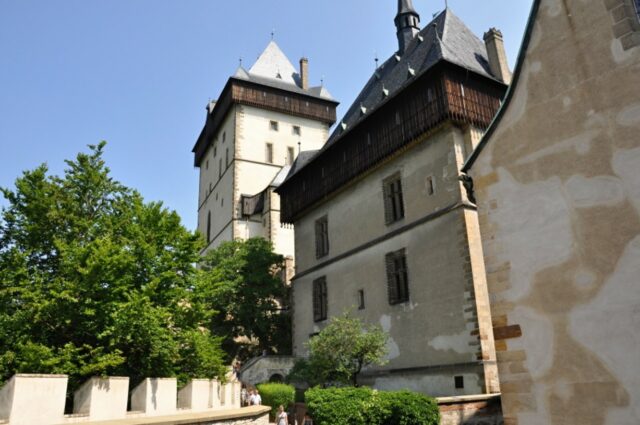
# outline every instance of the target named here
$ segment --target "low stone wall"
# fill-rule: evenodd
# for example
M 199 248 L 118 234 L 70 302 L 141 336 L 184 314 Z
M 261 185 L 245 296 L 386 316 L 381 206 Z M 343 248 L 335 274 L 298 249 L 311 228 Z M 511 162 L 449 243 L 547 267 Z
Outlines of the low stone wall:
M 64 375 L 42 375 L 18 374 L 11 378 L 0 390 L 0 424 L 23 425 L 101 424 L 108 425 L 123 424 L 210 424 L 225 421 L 235 425 L 236 415 L 249 423 L 268 423 L 268 419 L 261 420 L 269 409 L 259 406 L 252 410 L 240 409 L 240 383 L 235 381 L 222 384 L 216 380 L 194 380 L 178 391 L 176 378 L 147 378 L 131 391 L 130 398 L 131 411 L 126 411 L 129 400 L 129 377 L 98 377 L 90 379 L 74 393 L 73 414 L 64 415 L 68 377 Z
M 445 397 L 437 399 L 441 415 L 441 425 L 503 425 L 504 423 L 502 412 L 500 395 L 487 395 L 452 397 Z

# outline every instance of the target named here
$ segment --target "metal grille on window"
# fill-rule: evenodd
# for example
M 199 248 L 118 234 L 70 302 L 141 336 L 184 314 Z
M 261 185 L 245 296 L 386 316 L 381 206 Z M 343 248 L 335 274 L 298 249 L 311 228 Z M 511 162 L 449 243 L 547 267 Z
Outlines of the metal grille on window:
M 321 277 L 313 281 L 313 307 L 314 321 L 318 322 L 327 319 L 327 309 L 328 305 L 327 298 L 327 285 L 325 277 Z
M 387 276 L 387 280 L 389 304 L 392 305 L 408 302 L 409 298 L 408 275 L 406 261 L 406 253 L 404 249 L 389 253 L 385 257 Z
M 383 190 L 385 213 L 385 223 L 390 224 L 396 222 L 404 217 L 404 211 L 402 187 L 400 174 L 397 174 L 386 179 L 383 184 Z
M 320 258 L 328 255 L 329 251 L 328 223 L 328 217 L 324 216 L 316 221 L 315 225 L 316 247 L 316 258 Z

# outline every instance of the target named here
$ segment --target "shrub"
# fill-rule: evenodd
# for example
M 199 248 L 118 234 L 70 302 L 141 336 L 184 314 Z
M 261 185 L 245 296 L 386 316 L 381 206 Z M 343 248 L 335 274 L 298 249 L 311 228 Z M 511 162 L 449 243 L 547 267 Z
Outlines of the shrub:
M 272 417 L 275 417 L 279 406 L 283 405 L 286 410 L 295 400 L 295 389 L 293 386 L 279 383 L 266 383 L 264 384 L 259 384 L 257 387 L 260 393 L 262 400 L 262 404 L 271 407 L 271 413 Z
M 359 388 L 347 387 L 349 388 L 332 388 L 328 389 L 312 388 L 305 392 L 306 407 L 313 419 L 315 425 L 367 425 L 364 409 L 365 405 L 371 402 L 373 393 L 371 389 L 363 387 Z
M 350 387 L 325 389 L 316 388 L 308 390 L 305 394 L 307 408 L 314 420 L 316 425 L 437 425 L 440 420 L 439 410 L 435 400 L 422 394 L 406 391 L 391 392 L 377 391 L 366 388 L 354 388 Z

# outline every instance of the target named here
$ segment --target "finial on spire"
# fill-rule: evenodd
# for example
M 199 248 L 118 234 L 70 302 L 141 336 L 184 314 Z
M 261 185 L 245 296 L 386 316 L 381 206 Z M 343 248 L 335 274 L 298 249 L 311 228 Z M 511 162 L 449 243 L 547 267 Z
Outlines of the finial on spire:
M 375 63 L 375 68 L 378 69 L 379 67 L 379 60 L 377 52 L 374 53 L 375 55 L 374 59 Z
M 275 28 L 273 28 L 270 34 L 271 35 L 271 39 L 273 42 L 275 35 Z
M 414 8 L 411 0 L 398 0 L 398 12 L 395 18 L 395 23 L 397 30 L 397 34 L 399 45 L 399 50 L 400 54 L 403 54 L 409 44 L 416 36 L 420 30 L 420 16 Z
M 241 57 L 239 57 L 239 67 L 242 67 L 243 62 L 243 58 Z

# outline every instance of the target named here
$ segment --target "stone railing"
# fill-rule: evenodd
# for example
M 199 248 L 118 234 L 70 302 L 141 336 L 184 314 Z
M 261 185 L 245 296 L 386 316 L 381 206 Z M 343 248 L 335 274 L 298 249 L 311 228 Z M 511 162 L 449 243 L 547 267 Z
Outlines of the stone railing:
M 73 413 L 65 415 L 65 407 L 68 379 L 67 375 L 38 375 L 18 374 L 11 378 L 0 390 L 0 424 L 19 425 L 59 425 L 75 423 L 91 424 L 97 421 L 106 421 L 110 424 L 166 424 L 226 423 L 234 423 L 234 416 L 242 419 L 239 423 L 267 423 L 267 408 L 262 407 L 247 409 L 240 409 L 240 383 L 235 381 L 222 384 L 216 380 L 193 380 L 178 391 L 176 378 L 146 379 L 130 392 L 130 410 L 126 409 L 129 403 L 129 377 L 102 377 L 92 378 L 75 391 L 73 399 Z

